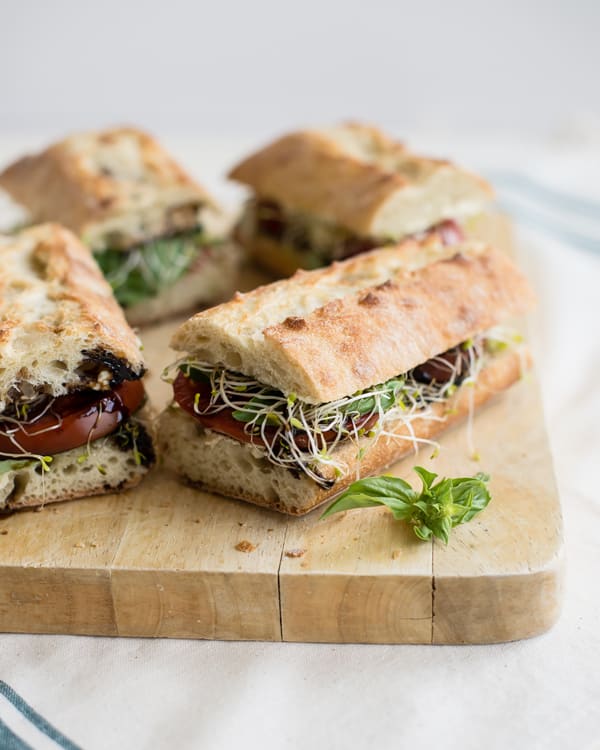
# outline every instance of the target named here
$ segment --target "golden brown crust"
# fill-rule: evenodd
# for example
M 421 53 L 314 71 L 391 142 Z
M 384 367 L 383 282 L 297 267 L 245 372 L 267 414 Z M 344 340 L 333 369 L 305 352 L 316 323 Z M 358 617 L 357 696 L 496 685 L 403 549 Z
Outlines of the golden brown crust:
M 308 372 L 319 391 L 320 400 L 325 402 L 387 380 L 416 366 L 512 316 L 523 311 L 531 296 L 525 280 L 503 253 L 490 249 L 481 255 L 457 254 L 452 258 L 426 266 L 417 273 L 400 274 L 388 282 L 327 304 L 303 318 L 303 324 L 292 326 L 283 322 L 265 329 L 265 340 L 283 351 L 291 367 Z
M 250 186 L 259 197 L 274 200 L 289 211 L 312 215 L 349 229 L 359 235 L 402 237 L 425 229 L 446 218 L 458 218 L 478 213 L 492 196 L 491 188 L 486 182 L 448 162 L 417 156 L 373 127 L 352 124 L 328 130 L 296 132 L 281 138 L 252 155 L 231 170 L 229 177 Z
M 300 272 L 292 278 L 261 287 L 230 302 L 194 316 L 176 332 L 171 346 L 203 359 L 255 377 L 259 381 L 313 403 L 329 402 L 397 376 L 508 318 L 529 310 L 534 298 L 526 279 L 503 253 L 475 242 L 450 248 L 407 242 L 397 246 L 376 250 L 318 271 Z
M 79 235 L 95 250 L 104 248 L 109 234 L 123 233 L 122 245 L 127 246 L 161 233 L 184 230 L 198 224 L 197 208 L 213 202 L 207 192 L 187 175 L 175 161 L 151 136 L 137 129 L 124 127 L 97 132 L 72 135 L 36 155 L 26 156 L 6 168 L 0 175 L 0 185 L 28 210 L 35 222 L 58 221 Z
M 51 387 L 53 395 L 59 395 L 79 379 L 76 369 L 85 357 L 81 352 L 101 350 L 127 362 L 130 368 L 139 374 L 143 368 L 139 340 L 127 323 L 121 310 L 90 252 L 71 232 L 57 224 L 44 224 L 23 231 L 0 244 L 0 347 L 2 351 L 2 371 L 0 375 L 0 402 L 15 382 L 26 381 L 35 386 L 44 384 Z

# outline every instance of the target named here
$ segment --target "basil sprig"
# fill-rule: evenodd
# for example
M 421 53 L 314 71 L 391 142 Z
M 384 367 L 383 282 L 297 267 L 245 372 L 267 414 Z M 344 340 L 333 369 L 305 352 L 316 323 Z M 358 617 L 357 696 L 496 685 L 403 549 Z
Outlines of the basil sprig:
M 346 510 L 384 505 L 389 508 L 396 520 L 406 521 L 412 525 L 415 535 L 422 540 L 428 540 L 435 536 L 447 545 L 452 528 L 470 521 L 487 506 L 492 498 L 485 484 L 489 479 L 488 475 L 479 472 L 473 477 L 445 478 L 435 482 L 437 474 L 418 466 L 413 469 L 421 477 L 422 487 L 420 492 L 414 489 L 405 480 L 387 475 L 363 479 L 353 483 L 326 509 L 321 518 Z

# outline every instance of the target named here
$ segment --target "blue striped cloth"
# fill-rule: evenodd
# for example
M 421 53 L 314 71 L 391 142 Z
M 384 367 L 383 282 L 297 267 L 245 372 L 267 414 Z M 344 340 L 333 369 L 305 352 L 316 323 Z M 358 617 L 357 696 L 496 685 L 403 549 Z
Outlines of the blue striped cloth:
M 16 691 L 0 679 L 0 750 L 45 750 L 49 748 L 69 750 L 81 750 L 80 746 L 76 745 L 51 724 L 20 696 Z
M 518 223 L 550 235 L 561 242 L 591 252 L 600 253 L 600 202 L 563 190 L 551 187 L 526 174 L 514 171 L 508 172 L 500 171 L 488 173 L 487 177 L 497 189 L 500 207 Z

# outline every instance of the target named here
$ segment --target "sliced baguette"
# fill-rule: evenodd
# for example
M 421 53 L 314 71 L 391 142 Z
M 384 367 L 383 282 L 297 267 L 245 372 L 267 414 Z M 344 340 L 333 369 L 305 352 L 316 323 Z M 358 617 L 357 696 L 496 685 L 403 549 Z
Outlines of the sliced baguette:
M 123 314 L 91 253 L 70 231 L 57 224 L 43 224 L 22 231 L 15 236 L 3 238 L 0 244 L 0 343 L 2 362 L 0 370 L 0 403 L 5 402 L 14 384 L 26 382 L 34 388 L 43 386 L 53 396 L 63 395 L 72 387 L 80 385 L 81 377 L 78 368 L 87 357 L 86 352 L 103 352 L 123 361 L 134 374 L 141 374 L 144 366 L 138 338 L 126 322 Z
M 424 230 L 445 219 L 461 219 L 480 213 L 493 195 L 492 189 L 484 180 L 446 161 L 418 156 L 374 127 L 357 124 L 348 124 L 328 129 L 299 131 L 282 137 L 250 156 L 231 170 L 229 177 L 252 188 L 257 196 L 275 201 L 288 210 L 315 216 L 346 228 L 361 236 L 401 238 Z
M 211 196 L 186 173 L 155 139 L 137 128 L 122 127 L 100 131 L 74 134 L 50 146 L 41 153 L 21 158 L 0 173 L 0 185 L 25 207 L 35 222 L 58 221 L 76 233 L 95 251 L 115 246 L 116 238 L 120 247 L 126 248 L 160 235 L 194 228 L 198 223 L 200 210 L 214 205 Z

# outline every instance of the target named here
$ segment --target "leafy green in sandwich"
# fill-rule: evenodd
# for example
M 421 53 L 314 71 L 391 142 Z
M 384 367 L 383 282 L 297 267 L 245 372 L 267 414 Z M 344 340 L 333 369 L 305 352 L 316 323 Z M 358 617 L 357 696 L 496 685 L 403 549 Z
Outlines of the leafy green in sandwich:
M 95 257 L 104 275 L 110 284 L 119 303 L 124 307 L 129 307 L 156 296 L 179 280 L 192 266 L 206 249 L 207 244 L 215 242 L 206 236 L 200 227 L 192 231 L 155 239 L 127 251 L 111 249 L 96 253 Z

